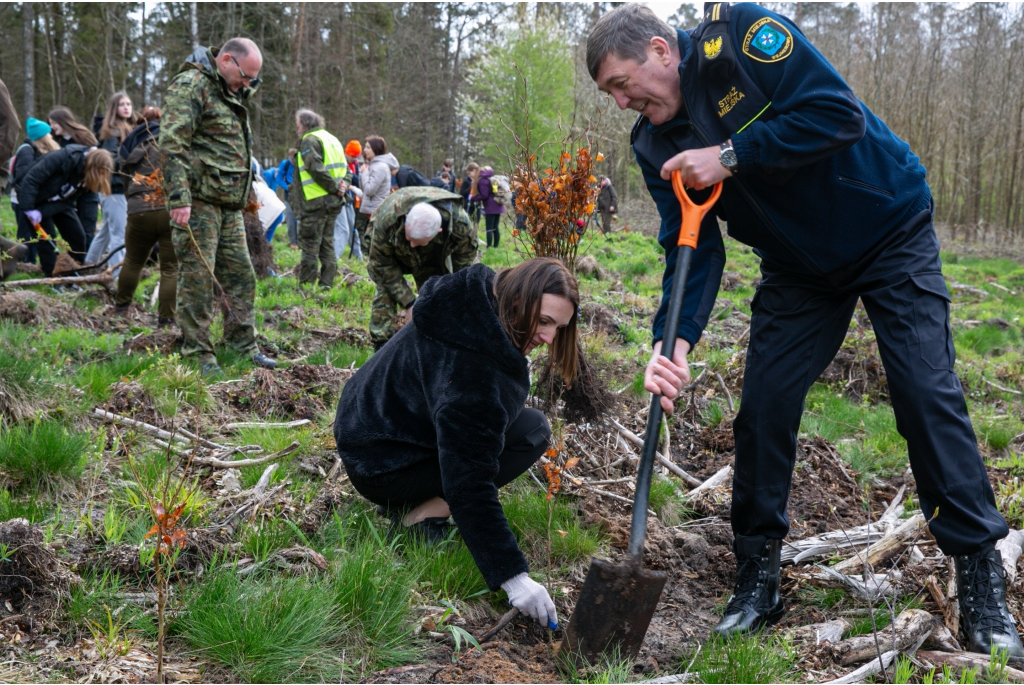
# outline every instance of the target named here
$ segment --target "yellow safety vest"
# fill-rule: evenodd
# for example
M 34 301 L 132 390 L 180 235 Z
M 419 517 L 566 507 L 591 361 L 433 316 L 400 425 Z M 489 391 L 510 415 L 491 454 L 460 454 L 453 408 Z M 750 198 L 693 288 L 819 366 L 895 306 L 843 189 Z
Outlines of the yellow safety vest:
M 347 170 L 347 163 L 342 143 L 335 137 L 323 129 L 319 129 L 302 136 L 315 136 L 322 142 L 324 153 L 323 166 L 336 181 L 344 178 Z M 305 200 L 308 201 L 328 195 L 327 191 L 318 184 L 307 171 L 301 153 L 297 154 L 299 177 Z

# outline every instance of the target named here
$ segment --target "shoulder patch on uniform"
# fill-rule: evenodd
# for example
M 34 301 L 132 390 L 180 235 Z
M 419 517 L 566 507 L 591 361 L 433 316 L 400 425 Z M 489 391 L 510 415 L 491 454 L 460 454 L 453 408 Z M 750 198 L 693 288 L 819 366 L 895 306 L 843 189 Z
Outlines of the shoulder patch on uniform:
M 760 62 L 771 63 L 781 61 L 792 54 L 794 42 L 791 32 L 778 21 L 770 17 L 764 17 L 756 22 L 749 28 L 743 41 L 742 51 L 750 58 Z
M 723 41 L 722 35 L 703 42 L 703 50 L 705 57 L 709 60 L 715 59 L 721 53 Z

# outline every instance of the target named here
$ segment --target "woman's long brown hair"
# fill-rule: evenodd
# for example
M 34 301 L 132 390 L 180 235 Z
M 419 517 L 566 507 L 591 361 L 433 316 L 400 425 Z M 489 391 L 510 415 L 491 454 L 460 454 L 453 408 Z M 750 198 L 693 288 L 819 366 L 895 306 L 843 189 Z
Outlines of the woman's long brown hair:
M 114 170 L 113 159 L 108 151 L 99 148 L 95 148 L 87 152 L 84 173 L 84 185 L 91 190 L 106 195 L 111 195 L 111 176 Z
M 133 107 L 133 113 L 131 119 L 124 119 L 119 116 L 118 109 L 122 100 L 127 98 L 130 102 L 130 98 L 125 92 L 116 92 L 108 101 L 108 107 L 100 131 L 99 139 L 103 140 L 116 136 L 120 142 L 129 134 L 138 120 L 138 116 Z
M 73 113 L 67 107 L 57 107 L 49 112 L 47 119 L 51 123 L 56 122 L 72 140 L 74 143 L 91 147 L 96 146 L 98 142 L 94 134 L 79 122 Z
M 497 315 L 503 328 L 515 347 L 523 353 L 536 333 L 540 317 L 541 303 L 544 293 L 563 297 L 573 303 L 574 311 L 566 327 L 558 329 L 550 346 L 550 363 L 568 385 L 575 380 L 579 362 L 578 357 L 577 324 L 579 301 L 578 286 L 575 278 L 562 262 L 554 258 L 536 257 L 514 267 L 502 270 L 494 279 L 494 292 L 497 302 Z

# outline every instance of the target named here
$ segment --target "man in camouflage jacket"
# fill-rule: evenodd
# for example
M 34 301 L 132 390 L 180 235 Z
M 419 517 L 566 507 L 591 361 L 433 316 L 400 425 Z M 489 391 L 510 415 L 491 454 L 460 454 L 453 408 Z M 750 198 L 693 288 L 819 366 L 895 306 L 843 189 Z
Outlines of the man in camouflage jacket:
M 172 223 L 172 237 L 180 267 L 177 294 L 177 320 L 183 332 L 182 356 L 197 356 L 205 374 L 219 373 L 209 331 L 217 302 L 225 310 L 224 337 L 228 345 L 261 367 L 274 368 L 277 363 L 260 353 L 256 344 L 254 304 L 255 296 L 255 276 L 247 248 L 242 213 L 252 187 L 252 140 L 245 104 L 257 85 L 263 57 L 254 42 L 244 38 L 232 38 L 219 50 L 200 47 L 192 54 L 170 84 L 163 113 L 160 138 L 164 192 Z
M 416 298 L 405 278 L 405 274 L 412 274 L 418 289 L 431 277 L 456 272 L 476 262 L 478 239 L 463 206 L 461 196 L 436 187 L 406 187 L 390 194 L 372 214 L 369 226 L 372 237 L 367 270 L 376 287 L 370 322 L 370 333 L 374 346 L 377 350 L 394 335 L 397 329 L 396 305 L 402 310 L 403 322 L 407 319 Z M 441 213 L 441 231 L 425 245 L 414 248 L 407 236 L 405 228 L 405 215 L 418 203 L 429 203 Z

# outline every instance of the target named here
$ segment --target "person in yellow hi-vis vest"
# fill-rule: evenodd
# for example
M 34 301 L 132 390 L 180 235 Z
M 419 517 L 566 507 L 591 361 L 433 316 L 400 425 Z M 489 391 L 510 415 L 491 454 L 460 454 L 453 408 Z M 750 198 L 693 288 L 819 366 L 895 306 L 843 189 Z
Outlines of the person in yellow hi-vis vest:
M 299 285 L 318 282 L 321 287 L 330 288 L 338 271 L 334 248 L 334 225 L 344 203 L 350 174 L 346 161 L 343 144 L 324 129 L 324 120 L 322 116 L 308 109 L 301 109 L 296 112 L 296 125 L 301 139 L 297 149 L 295 164 L 298 173 L 294 175 L 289 195 L 295 199 L 294 208 L 298 224 L 298 243 L 302 253 L 299 274 Z

